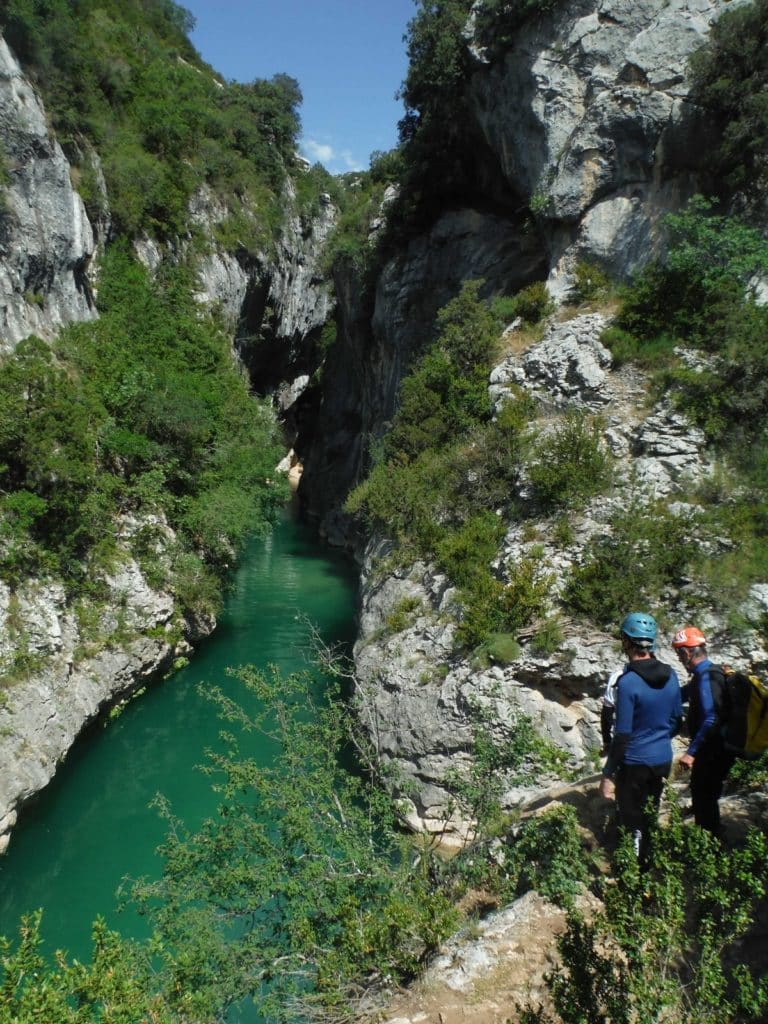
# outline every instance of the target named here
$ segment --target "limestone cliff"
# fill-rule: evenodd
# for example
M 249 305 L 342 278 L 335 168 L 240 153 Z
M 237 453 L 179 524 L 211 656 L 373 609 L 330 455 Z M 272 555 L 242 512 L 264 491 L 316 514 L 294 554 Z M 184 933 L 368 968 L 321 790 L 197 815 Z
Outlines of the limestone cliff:
M 111 598 L 97 606 L 82 599 L 75 607 L 69 602 L 63 585 L 55 580 L 28 580 L 14 590 L 0 583 L 0 671 L 6 679 L 0 697 L 0 852 L 4 850 L 22 804 L 48 783 L 83 728 L 102 712 L 172 667 L 174 660 L 191 652 L 191 643 L 214 628 L 210 616 L 193 621 L 181 620 L 172 595 L 152 588 L 126 547 L 109 572 L 98 574 Z M 163 560 L 174 535 L 159 521 L 156 557 Z M 134 532 L 148 524 L 127 519 L 119 525 L 120 539 L 126 546 Z
M 96 315 L 91 296 L 89 270 L 95 247 L 94 234 L 82 200 L 72 184 L 70 165 L 50 129 L 40 100 L 4 41 L 0 37 L 0 139 L 2 143 L 2 185 L 0 197 L 0 351 L 9 351 L 20 339 L 34 333 L 48 338 L 65 323 L 90 319 Z
M 434 329 L 434 314 L 470 278 L 484 278 L 486 294 L 511 294 L 535 278 L 547 278 L 550 291 L 559 299 L 567 294 L 577 262 L 593 262 L 621 280 L 650 258 L 659 239 L 660 217 L 680 207 L 701 184 L 707 123 L 688 100 L 687 57 L 706 37 L 710 24 L 735 0 L 647 0 L 629 5 L 618 0 L 580 0 L 566 3 L 520 27 L 508 47 L 478 37 L 473 17 L 464 30 L 473 69 L 464 87 L 473 125 L 466 127 L 485 141 L 477 147 L 475 184 L 383 265 L 372 294 L 365 297 L 362 283 L 342 270 L 337 281 L 339 342 L 325 365 L 322 409 L 303 450 L 306 469 L 301 489 L 304 505 L 329 536 L 343 543 L 348 525 L 338 513 L 340 501 L 362 473 L 370 441 L 378 437 L 393 413 L 401 375 Z
M 304 500 L 332 537 L 342 540 L 349 525 L 338 513 L 339 500 L 366 464 L 367 445 L 382 434 L 394 412 L 401 375 L 432 332 L 435 311 L 469 278 L 484 278 L 486 294 L 510 294 L 535 277 L 546 277 L 552 296 L 567 297 L 578 262 L 593 263 L 623 280 L 655 254 L 663 215 L 679 208 L 704 182 L 705 120 L 689 99 L 686 59 L 729 3 L 718 0 L 645 0 L 634 5 L 605 0 L 566 3 L 520 27 L 510 45 L 484 38 L 471 17 L 464 32 L 473 67 L 466 85 L 469 110 L 487 147 L 478 149 L 477 183 L 462 207 L 440 213 L 432 226 L 386 262 L 365 310 L 351 280 L 338 283 L 340 342 L 326 368 L 325 403 L 303 481 Z M 447 579 L 425 564 L 392 571 L 386 541 L 371 541 L 364 557 L 360 634 L 355 653 L 363 715 L 381 757 L 392 766 L 409 794 L 408 815 L 416 828 L 443 830 L 449 802 L 445 778 L 471 760 L 473 707 L 484 708 L 504 743 L 504 724 L 524 713 L 578 765 L 586 766 L 599 748 L 599 696 L 618 655 L 612 637 L 567 621 L 564 642 L 555 653 L 541 657 L 521 634 L 522 654 L 511 666 L 480 667 L 455 652 L 456 597 Z M 606 420 L 604 439 L 623 467 L 619 485 L 647 495 L 665 496 L 713 470 L 704 437 L 665 401 L 646 409 L 646 383 L 639 371 L 611 371 L 611 355 L 597 340 L 606 321 L 594 315 L 551 325 L 542 343 L 496 366 L 488 384 L 498 401 L 512 382 L 535 394 L 547 412 L 539 427 L 545 432 L 567 407 L 602 412 Z M 571 523 L 574 538 L 563 550 L 553 539 L 551 521 L 524 528 L 511 522 L 494 567 L 499 578 L 535 548 L 553 577 L 552 609 L 569 570 L 580 563 L 588 538 L 605 529 L 616 496 L 595 503 Z M 756 632 L 737 648 L 716 616 L 705 622 L 723 658 L 765 664 L 768 656 Z M 755 586 L 743 611 L 747 620 L 759 623 L 765 587 Z M 671 616 L 684 617 L 690 608 L 685 593 L 666 594 Z M 392 632 L 393 611 L 412 607 L 409 624 Z M 522 794 L 511 789 L 506 800 L 514 804 Z
M 558 295 L 567 289 L 575 260 L 588 259 L 607 267 L 615 277 L 625 277 L 646 260 L 657 242 L 660 216 L 681 204 L 699 184 L 707 120 L 690 104 L 686 62 L 691 52 L 703 41 L 713 20 L 735 4 L 722 0 L 646 0 L 629 4 L 616 0 L 589 0 L 563 5 L 550 15 L 522 27 L 511 46 L 500 53 L 468 33 L 468 42 L 477 65 L 469 86 L 472 113 L 512 192 L 529 205 L 546 240 L 550 287 Z
M 364 560 L 360 630 L 355 655 L 362 715 L 382 762 L 390 765 L 406 797 L 407 815 L 414 828 L 461 834 L 466 824 L 455 814 L 445 826 L 453 773 L 466 769 L 472 760 L 474 731 L 481 720 L 503 746 L 521 714 L 531 719 L 540 733 L 568 754 L 572 768 L 587 772 L 600 748 L 600 705 L 606 679 L 620 664 L 621 653 L 614 638 L 584 621 L 563 620 L 563 638 L 549 654 L 536 650 L 534 630 L 522 629 L 517 636 L 521 651 L 511 662 L 485 664 L 457 650 L 454 637 L 458 617 L 456 593 L 445 576 L 423 563 L 392 569 L 387 545 L 373 540 Z M 650 406 L 645 400 L 646 380 L 637 369 L 612 370 L 610 354 L 598 339 L 606 320 L 600 314 L 584 314 L 562 322 L 554 318 L 542 340 L 522 352 L 510 355 L 491 372 L 490 395 L 499 402 L 512 384 L 539 397 L 543 411 L 536 429 L 546 432 L 567 409 L 603 410 L 603 441 L 617 457 L 617 475 L 613 490 L 569 518 L 570 535 L 565 542 L 556 538 L 556 517 L 510 522 L 493 568 L 500 579 L 508 579 L 520 562 L 533 558 L 549 580 L 548 609 L 560 615 L 560 599 L 569 571 L 580 564 L 590 537 L 609 530 L 611 513 L 632 495 L 669 496 L 676 492 L 680 510 L 687 508 L 679 487 L 698 483 L 714 470 L 703 435 L 664 399 Z M 707 596 L 673 589 L 663 596 L 670 618 L 682 622 L 694 614 L 724 662 L 768 665 L 768 651 L 759 632 L 768 588 L 757 584 L 750 593 L 742 613 L 754 630 L 737 644 L 724 624 L 700 599 L 693 613 L 692 598 Z M 514 807 L 533 791 L 510 785 L 504 799 Z M 673 665 L 677 662 L 666 641 L 659 643 L 659 657 Z M 408 607 L 405 624 L 395 611 Z

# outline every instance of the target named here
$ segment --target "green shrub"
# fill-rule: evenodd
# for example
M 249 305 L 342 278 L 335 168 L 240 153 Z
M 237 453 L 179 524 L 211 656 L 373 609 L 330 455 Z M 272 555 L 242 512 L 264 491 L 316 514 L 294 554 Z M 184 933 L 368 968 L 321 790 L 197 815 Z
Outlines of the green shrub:
M 52 346 L 34 337 L 21 342 L 0 364 L 0 446 L 5 454 L 0 469 L 0 535 L 6 539 L 0 572 L 10 583 L 24 574 L 52 572 L 64 580 L 70 592 L 83 593 L 91 587 L 95 569 L 114 555 L 114 521 L 121 514 L 163 514 L 179 535 L 181 546 L 203 553 L 210 568 L 223 575 L 246 535 L 273 522 L 286 494 L 282 481 L 273 481 L 279 450 L 272 413 L 250 396 L 244 378 L 232 362 L 228 340 L 209 319 L 201 318 L 191 296 L 194 281 L 184 267 L 166 269 L 154 280 L 117 245 L 106 253 L 100 274 L 100 320 L 67 328 Z
M 487 576 L 489 563 L 496 554 L 505 530 L 502 520 L 491 512 L 476 514 L 462 526 L 445 534 L 436 547 L 436 555 L 440 566 L 458 586 L 471 588 L 479 576 Z
M 628 838 L 619 846 L 614 863 L 615 882 L 604 887 L 604 910 L 586 920 L 573 910 L 569 915 L 567 930 L 558 942 L 561 962 L 547 978 L 555 1012 L 529 1009 L 520 1018 L 526 1024 L 631 1024 L 641 1021 L 674 1021 L 678 1024 L 730 1024 L 734 1021 L 762 1021 L 768 1002 L 767 980 L 754 980 L 745 966 L 732 967 L 731 954 L 736 953 L 755 916 L 759 901 L 765 897 L 768 866 L 766 838 L 753 829 L 742 847 L 727 851 L 703 829 L 682 826 L 678 809 L 673 804 L 669 824 L 654 831 L 648 870 L 641 871 Z
M 554 304 L 544 282 L 535 282 L 522 290 L 515 296 L 517 315 L 521 316 L 524 322 L 528 324 L 538 323 L 554 310 Z
M 531 642 L 532 649 L 538 654 L 546 655 L 551 654 L 560 649 L 563 643 L 564 636 L 562 626 L 559 620 L 555 615 L 547 618 L 538 625 Z
M 595 536 L 586 547 L 582 564 L 574 570 L 563 593 L 563 600 L 568 609 L 608 628 L 614 628 L 626 612 L 628 605 L 643 605 L 655 610 L 665 589 L 678 585 L 688 566 L 699 559 L 702 530 L 698 527 L 695 515 L 675 515 L 661 502 L 644 503 L 633 499 L 629 504 L 612 515 L 605 532 Z
M 559 906 L 571 909 L 575 898 L 590 880 L 590 859 L 585 850 L 574 808 L 563 805 L 556 806 L 537 817 L 528 819 L 508 841 L 506 870 L 511 882 L 506 884 L 516 896 L 532 889 Z
M 422 602 L 419 598 L 413 597 L 406 597 L 397 602 L 385 619 L 385 623 L 387 630 L 391 633 L 398 633 L 403 631 L 410 626 L 414 618 L 414 613 L 418 612 L 422 607 Z
M 75 157 L 86 153 L 79 180 L 89 212 L 100 213 L 103 202 L 84 138 L 100 153 L 114 230 L 132 235 L 145 231 L 164 237 L 186 231 L 190 195 L 204 181 L 226 198 L 250 196 L 255 206 L 255 192 L 266 185 L 273 197 L 282 192 L 288 170 L 292 168 L 299 127 L 297 109 L 302 97 L 296 82 L 284 74 L 244 84 L 218 82 L 187 39 L 193 23 L 189 14 L 170 0 L 105 0 L 97 6 L 46 0 L 31 5 L 24 0 L 9 0 L 4 9 L 4 34 L 41 90 L 58 136 Z
M 602 422 L 598 419 L 575 413 L 569 413 L 552 434 L 544 437 L 533 449 L 528 473 L 536 502 L 545 510 L 581 506 L 590 498 L 604 491 L 610 484 L 612 476 L 612 459 L 602 443 Z
M 481 656 L 487 657 L 489 661 L 497 664 L 506 665 L 514 663 L 520 656 L 522 648 L 512 633 L 497 633 L 491 635 L 478 651 Z
M 706 114 L 708 125 L 716 129 L 715 145 L 709 147 L 707 165 L 714 186 L 724 192 L 744 191 L 752 198 L 761 195 L 765 170 L 764 155 L 768 138 L 768 114 L 765 109 L 764 96 L 768 75 L 763 43 L 768 22 L 768 6 L 764 0 L 756 0 L 732 10 L 727 10 L 714 22 L 705 42 L 690 58 L 692 85 L 691 98 Z
M 611 326 L 601 333 L 601 342 L 609 348 L 613 357 L 614 366 L 618 368 L 628 363 L 633 363 L 647 369 L 655 370 L 672 360 L 674 346 L 678 343 L 676 339 L 667 333 L 662 333 L 650 338 L 641 338 L 618 326 Z
M 512 298 L 502 296 L 494 299 L 491 305 L 491 309 L 494 315 L 500 323 L 505 324 L 519 316 L 527 324 L 537 324 L 554 310 L 554 304 L 544 282 L 535 282 L 520 291 Z
M 200 1020 L 223 1018 L 230 1003 L 251 993 L 263 1018 L 292 1021 L 297 1011 L 311 1015 L 346 1013 L 386 975 L 399 985 L 412 979 L 456 925 L 458 916 L 442 886 L 431 884 L 441 871 L 427 845 L 416 858 L 411 838 L 403 834 L 390 798 L 362 774 L 349 771 L 350 741 L 369 753 L 350 704 L 343 701 L 336 687 L 306 676 L 280 677 L 248 667 L 237 673 L 262 710 L 254 718 L 218 688 L 210 692 L 228 728 L 223 749 L 210 756 L 208 770 L 216 779 L 221 804 L 220 813 L 193 832 L 184 829 L 162 801 L 159 810 L 168 823 L 162 878 L 136 887 L 137 907 L 151 917 L 155 946 L 180 953 L 160 961 L 167 972 L 163 988 L 178 1004 L 180 1018 Z M 277 755 L 266 763 L 242 757 L 237 737 L 244 731 L 257 732 Z
M 728 775 L 726 787 L 728 792 L 740 793 L 760 790 L 764 790 L 768 780 L 768 751 L 759 758 L 754 760 L 737 759 Z
M 670 242 L 664 259 L 648 265 L 624 292 L 618 325 L 640 338 L 649 339 L 665 333 L 691 340 L 708 348 L 721 349 L 720 323 L 743 306 L 745 289 L 753 276 L 768 271 L 768 243 L 757 230 L 734 218 L 716 214 L 712 201 L 696 195 L 681 212 L 664 218 Z
M 465 771 L 452 771 L 447 780 L 464 816 L 475 824 L 476 840 L 482 843 L 506 831 L 509 822 L 501 807 L 501 797 L 511 786 L 529 784 L 544 772 L 559 775 L 563 770 L 566 755 L 539 734 L 529 716 L 514 711 L 503 723 L 492 721 L 491 708 L 477 704 L 471 708 L 473 729 L 472 734 L 471 762 Z M 464 855 L 466 859 L 472 859 L 478 851 L 471 845 Z M 481 873 L 487 870 L 488 864 L 481 864 Z
M 535 559 L 524 559 L 509 572 L 510 580 L 506 585 L 486 572 L 478 575 L 459 592 L 463 607 L 461 619 L 456 632 L 457 643 L 471 649 L 486 645 L 492 635 L 500 633 L 514 633 L 544 614 L 547 608 L 552 577 L 543 572 Z
M 574 281 L 567 301 L 573 305 L 596 300 L 603 300 L 608 297 L 611 287 L 611 282 L 606 272 L 593 263 L 579 261 L 574 269 Z
M 516 303 L 516 298 L 513 296 L 501 295 L 493 298 L 491 302 L 491 310 L 500 325 L 505 326 L 512 322 L 518 315 Z

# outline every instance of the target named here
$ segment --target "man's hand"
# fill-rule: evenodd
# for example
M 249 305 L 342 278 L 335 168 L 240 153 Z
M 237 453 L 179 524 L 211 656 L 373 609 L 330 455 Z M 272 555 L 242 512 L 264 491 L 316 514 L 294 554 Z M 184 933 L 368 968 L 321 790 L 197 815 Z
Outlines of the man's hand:
M 680 759 L 680 766 L 685 769 L 689 769 L 693 766 L 695 758 L 686 752 Z
M 613 780 L 603 775 L 599 787 L 599 793 L 604 799 L 611 800 L 615 800 L 615 784 Z

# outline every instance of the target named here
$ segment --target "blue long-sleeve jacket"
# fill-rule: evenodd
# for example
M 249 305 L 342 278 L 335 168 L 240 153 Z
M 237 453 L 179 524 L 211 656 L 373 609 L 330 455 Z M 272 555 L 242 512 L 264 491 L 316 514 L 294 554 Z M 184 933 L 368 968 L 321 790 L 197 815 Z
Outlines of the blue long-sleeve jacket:
M 683 699 L 688 701 L 689 707 L 687 722 L 690 741 L 687 753 L 694 758 L 704 742 L 719 734 L 723 708 L 724 690 L 724 677 L 721 669 L 706 659 L 692 668 L 690 682 L 682 689 Z
M 654 766 L 665 764 L 672 760 L 671 738 L 679 731 L 682 717 L 681 690 L 677 676 L 672 668 L 654 658 L 633 660 L 616 684 L 616 716 L 614 737 L 604 771 L 606 775 L 612 776 L 621 763 Z

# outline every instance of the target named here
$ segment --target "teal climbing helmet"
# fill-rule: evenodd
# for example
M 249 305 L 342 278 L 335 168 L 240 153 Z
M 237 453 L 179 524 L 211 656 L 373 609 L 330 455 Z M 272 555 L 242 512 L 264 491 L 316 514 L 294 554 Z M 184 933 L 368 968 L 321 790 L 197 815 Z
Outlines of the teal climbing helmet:
M 622 622 L 620 629 L 621 633 L 636 641 L 645 642 L 652 645 L 655 642 L 657 634 L 657 625 L 655 620 L 650 614 L 639 612 L 635 612 L 627 615 Z

